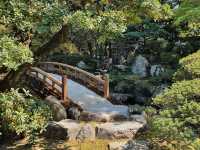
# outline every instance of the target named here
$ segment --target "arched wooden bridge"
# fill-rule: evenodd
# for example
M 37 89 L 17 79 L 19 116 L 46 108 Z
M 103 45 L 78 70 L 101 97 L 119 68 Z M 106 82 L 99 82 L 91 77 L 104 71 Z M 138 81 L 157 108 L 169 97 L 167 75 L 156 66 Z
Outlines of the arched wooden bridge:
M 58 97 L 64 101 L 66 101 L 70 99 L 68 96 L 67 82 L 69 78 L 70 79 L 80 84 L 97 93 L 105 98 L 109 98 L 109 80 L 107 76 L 96 76 L 90 73 L 76 67 L 69 65 L 61 63 L 55 62 L 41 62 L 36 65 L 36 67 L 32 67 L 27 71 L 27 75 L 32 77 L 36 80 L 37 80 L 41 81 L 52 94 Z M 52 74 L 56 74 L 61 76 L 62 78 L 62 82 L 55 79 L 52 75 Z
M 31 67 L 27 72 L 28 77 L 29 77 L 34 81 L 39 81 L 42 85 L 41 91 L 36 84 L 36 89 L 38 88 L 39 92 L 45 91 L 49 92 L 47 94 L 53 95 L 59 98 L 64 106 L 68 107 L 70 102 L 77 105 L 81 107 L 84 112 L 89 112 L 97 114 L 104 114 L 105 117 L 109 114 L 113 116 L 117 115 L 118 116 L 128 116 L 128 106 L 118 106 L 114 105 L 108 100 L 109 96 L 109 81 L 108 77 L 104 75 L 102 76 L 96 76 L 81 69 L 65 64 L 54 62 L 42 62 L 35 65 L 35 67 Z

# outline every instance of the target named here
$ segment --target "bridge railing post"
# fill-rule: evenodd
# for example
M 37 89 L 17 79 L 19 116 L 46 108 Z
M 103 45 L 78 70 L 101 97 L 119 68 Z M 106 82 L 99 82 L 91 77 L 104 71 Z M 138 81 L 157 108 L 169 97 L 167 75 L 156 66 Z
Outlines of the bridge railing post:
M 67 81 L 67 77 L 68 76 L 64 75 L 62 77 L 62 99 L 64 103 L 67 103 L 68 101 L 68 94 Z
M 104 96 L 105 98 L 109 98 L 110 95 L 109 90 L 109 76 L 107 74 L 103 76 L 104 82 L 105 80 L 104 85 Z

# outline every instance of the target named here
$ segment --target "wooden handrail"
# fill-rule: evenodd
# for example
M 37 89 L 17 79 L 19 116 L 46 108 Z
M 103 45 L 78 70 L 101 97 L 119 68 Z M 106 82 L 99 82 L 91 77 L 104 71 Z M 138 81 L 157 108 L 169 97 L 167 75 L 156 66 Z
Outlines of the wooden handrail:
M 52 73 L 58 74 L 62 76 L 65 75 L 72 80 L 73 80 L 83 85 L 108 99 L 109 95 L 109 81 L 108 77 L 101 78 L 94 75 L 88 72 L 73 66 L 61 63 L 55 62 L 40 62 L 39 64 L 38 62 L 38 67 L 47 72 Z
M 76 67 L 66 64 L 55 62 L 42 62 L 38 63 L 39 66 L 46 65 L 51 65 L 56 66 L 60 67 L 58 66 L 62 67 L 74 70 L 76 70 L 76 71 L 84 74 L 91 77 L 92 78 L 97 79 L 95 80 L 100 80 L 102 83 L 104 80 L 92 74 L 77 67 Z
M 36 67 L 30 67 L 29 71 L 28 69 L 27 71 L 27 75 L 32 77 L 37 80 L 41 81 L 45 86 L 47 89 L 47 90 L 51 91 L 51 92 L 62 100 L 64 105 L 67 105 L 69 101 L 67 101 L 71 98 L 68 98 L 67 91 L 67 78 L 65 77 L 62 78 L 62 82 L 59 81 L 55 79 L 48 73 Z
M 36 77 L 41 79 L 41 80 L 46 82 L 45 79 L 46 77 L 48 79 L 57 85 L 61 87 L 62 85 L 63 84 L 59 81 L 55 79 L 50 75 L 46 72 L 36 67 L 31 67 L 28 71 L 28 73 L 31 73 L 28 75 L 33 75 L 34 77 L 34 73 L 36 73 Z M 39 73 L 42 77 L 43 75 L 43 78 L 40 78 Z

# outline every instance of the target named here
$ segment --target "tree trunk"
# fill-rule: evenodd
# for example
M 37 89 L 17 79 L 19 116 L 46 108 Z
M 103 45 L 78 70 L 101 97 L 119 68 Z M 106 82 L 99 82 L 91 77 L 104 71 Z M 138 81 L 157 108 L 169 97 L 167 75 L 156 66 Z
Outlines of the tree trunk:
M 37 61 L 39 60 L 48 53 L 52 50 L 57 47 L 61 44 L 65 42 L 68 37 L 68 26 L 66 25 L 64 25 L 59 32 L 56 33 L 47 43 L 43 45 L 34 52 L 34 57 L 35 61 Z M 29 66 L 30 68 L 31 64 L 24 64 L 20 66 L 17 71 L 10 71 L 3 81 L 0 82 L 0 91 L 4 91 L 11 88 L 15 88 L 19 86 L 22 79 L 24 75 L 25 77 L 25 73 Z
M 11 88 L 15 88 L 19 87 L 19 86 L 22 81 L 24 76 L 25 76 L 27 69 L 32 65 L 30 64 L 26 64 L 28 63 L 21 65 L 18 69 L 17 71 L 11 70 L 13 71 L 10 71 L 3 81 L 0 82 L 0 91 L 4 91 L 9 89 Z
M 68 34 L 69 33 L 68 26 L 66 25 L 64 25 L 59 32 L 56 33 L 48 42 L 37 49 L 35 53 L 34 51 L 34 56 L 37 61 L 38 58 L 42 58 L 44 55 L 48 53 L 55 48 L 56 48 L 61 44 L 67 41 L 67 38 L 69 41 Z

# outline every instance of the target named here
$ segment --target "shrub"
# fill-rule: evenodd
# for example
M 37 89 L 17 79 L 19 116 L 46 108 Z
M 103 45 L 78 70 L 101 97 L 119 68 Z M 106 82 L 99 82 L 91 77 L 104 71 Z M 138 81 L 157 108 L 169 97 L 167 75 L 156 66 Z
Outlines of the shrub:
M 180 68 L 176 73 L 174 76 L 175 80 L 191 79 L 198 78 L 200 77 L 200 49 L 199 51 L 181 59 L 179 62 L 180 66 Z
M 159 108 L 158 112 L 152 116 L 149 121 L 150 129 L 149 133 L 152 139 L 158 139 L 163 142 L 164 141 L 168 144 L 165 146 L 169 149 L 173 147 L 175 149 L 191 149 L 188 147 L 193 147 L 195 150 L 194 145 L 199 148 L 200 144 L 199 142 L 200 124 L 200 79 L 196 79 L 192 80 L 178 82 L 173 84 L 170 89 L 168 89 L 162 94 L 153 99 L 153 104 Z
M 12 69 L 17 70 L 18 67 L 23 64 L 27 62 L 27 63 L 31 63 L 33 61 L 32 56 L 32 52 L 28 49 L 30 48 L 25 47 L 23 44 L 15 42 L 15 40 L 7 36 L 4 36 L 0 38 L 0 67 L 5 67 L 9 69 L 9 70 Z
M 35 135 L 42 132 L 45 128 L 47 124 L 47 123 L 52 117 L 49 107 L 41 101 L 31 96 L 28 92 L 23 92 L 26 94 L 19 93 L 19 90 L 10 89 L 12 90 L 9 92 L 4 93 L 0 93 L 0 120 L 2 123 L 0 127 L 0 131 L 1 131 L 3 136 L 5 137 L 9 134 L 14 134 L 26 136 L 32 141 Z

